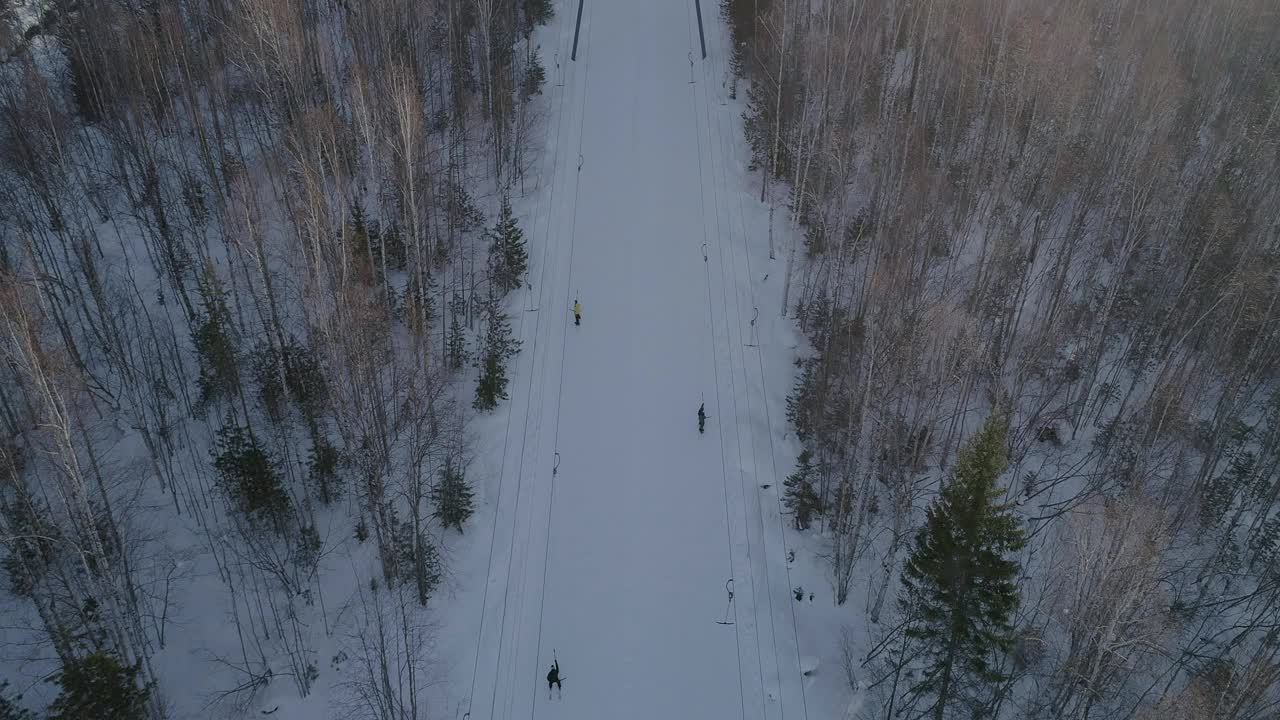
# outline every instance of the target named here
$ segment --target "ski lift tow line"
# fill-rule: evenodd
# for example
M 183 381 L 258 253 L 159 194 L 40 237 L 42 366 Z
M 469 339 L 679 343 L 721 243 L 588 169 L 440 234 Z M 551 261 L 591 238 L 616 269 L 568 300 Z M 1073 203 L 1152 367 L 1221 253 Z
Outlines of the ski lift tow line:
M 777 644 L 777 635 L 769 577 L 768 543 L 764 531 L 763 510 L 757 496 L 756 505 L 756 518 L 761 530 L 761 540 L 764 554 L 762 561 L 764 566 L 766 585 L 766 597 L 769 602 L 769 617 L 775 665 L 778 676 L 780 694 L 783 687 L 781 675 L 781 664 Z M 722 130 L 723 123 L 717 120 L 713 122 L 711 118 L 712 109 L 709 101 L 705 104 L 709 126 L 715 127 L 716 139 L 720 146 L 722 156 L 726 154 L 724 134 Z M 756 455 L 756 442 L 752 432 L 748 431 L 747 438 L 751 448 L 753 463 Z M 726 186 L 729 186 L 727 170 L 722 166 L 718 169 Z M 726 201 L 725 213 L 727 222 L 732 223 L 733 213 Z M 804 696 L 803 681 L 801 681 L 801 693 L 805 716 L 807 719 L 807 700 Z M 746 354 L 744 350 L 739 350 L 745 377 L 746 371 Z M 748 278 L 752 277 L 748 252 L 743 252 L 746 261 Z M 754 298 L 754 292 L 748 289 L 752 307 L 757 307 Z M 755 333 L 755 322 L 758 318 L 758 314 L 751 319 L 751 331 Z M 747 236 L 745 224 L 740 229 L 744 242 Z M 731 264 L 733 263 L 734 249 L 731 243 L 729 250 Z M 794 616 L 794 603 L 790 603 L 793 619 L 793 633 L 795 629 Z M 735 310 L 740 310 L 739 299 L 735 297 L 734 304 Z M 786 707 L 783 700 L 781 710 L 784 720 Z M 742 214 L 741 198 L 739 198 L 739 220 Z M 799 663 L 798 636 L 797 636 L 797 667 Z M 790 587 L 789 567 L 787 569 L 788 587 Z M 750 396 L 748 392 L 747 401 L 750 409 Z M 776 477 L 776 460 L 774 466 L 774 474 Z M 763 373 L 760 381 L 764 383 Z M 765 408 L 766 416 L 768 411 L 766 404 Z M 785 533 L 784 535 L 784 553 L 785 551 Z M 761 683 L 763 693 L 763 677 Z
M 733 348 L 733 327 L 737 326 L 741 335 L 741 317 L 736 288 L 734 304 L 730 305 L 726 280 L 721 282 L 721 300 L 726 321 L 733 323 L 726 327 L 726 340 L 729 344 L 728 354 L 729 360 L 730 398 L 736 418 L 738 414 L 736 379 Z M 764 571 L 765 598 L 768 605 L 767 612 L 770 626 L 776 674 L 781 683 L 780 670 L 776 645 L 777 641 L 771 587 L 766 539 L 762 537 L 762 560 Z M 767 718 L 769 694 L 766 689 L 763 662 L 764 649 L 761 644 L 759 631 L 754 633 L 756 645 L 757 673 L 762 711 Z M 752 559 L 752 541 L 748 505 L 743 506 L 744 535 L 747 547 L 747 558 L 752 599 L 757 599 L 756 574 Z M 713 126 L 709 100 L 704 92 L 700 108 L 696 89 L 694 95 L 695 118 L 704 114 L 700 111 L 705 107 L 706 128 L 709 143 L 717 142 L 721 137 L 718 125 Z M 713 235 L 721 246 L 724 239 L 719 230 L 722 209 L 729 214 L 727 207 L 722 208 L 718 186 L 713 179 L 712 192 L 717 230 Z M 734 428 L 739 463 L 745 463 L 743 456 L 744 447 L 741 422 L 734 422 Z M 725 187 L 729 187 L 728 179 L 723 170 L 716 167 L 715 146 L 710 144 L 708 153 L 713 173 L 719 172 Z M 725 254 L 721 252 L 718 259 L 720 276 L 724 278 L 732 271 L 736 271 L 736 267 L 725 268 Z M 749 493 L 746 487 L 746 474 L 738 473 L 743 485 L 743 503 L 749 503 Z M 753 467 L 755 463 L 754 443 L 750 441 L 750 430 L 748 430 L 748 444 L 751 448 Z M 756 500 L 757 518 L 763 536 L 763 522 L 759 515 L 759 499 Z M 731 243 L 728 250 L 730 265 L 735 262 Z M 758 614 L 753 605 L 753 614 L 758 621 Z M 748 379 L 743 363 L 744 381 Z M 781 711 L 785 719 L 785 703 Z M 708 66 L 704 66 L 704 73 L 708 72 Z M 750 411 L 750 400 L 748 396 L 748 411 Z M 715 137 L 711 137 L 714 129 Z
M 568 333 L 567 316 L 564 320 L 565 331 L 562 335 L 561 357 L 556 404 L 556 418 L 553 433 L 553 466 L 547 508 L 547 529 L 544 544 L 544 562 L 540 592 L 538 628 L 535 659 L 540 662 L 541 646 L 550 551 L 549 546 L 553 527 L 556 481 L 560 459 L 558 444 L 563 394 L 564 373 Z M 585 126 L 585 113 L 589 89 L 591 22 L 588 14 L 588 30 L 583 51 L 583 84 L 582 101 L 579 113 L 579 161 L 575 182 L 574 200 L 571 225 L 565 305 L 568 306 L 573 281 L 573 263 L 576 240 L 577 211 L 581 185 L 582 151 Z M 531 717 L 536 708 L 539 677 L 535 671 L 531 699 Z
M 701 129 L 697 127 L 697 98 L 696 85 L 690 85 L 695 113 L 695 137 L 697 142 L 701 213 L 702 220 L 704 272 L 707 301 L 706 305 L 711 333 L 711 354 L 715 391 L 716 413 L 720 413 L 720 390 L 718 364 L 715 351 L 715 325 L 711 291 L 711 281 L 707 250 L 709 239 L 706 224 L 707 214 L 703 156 L 701 138 Z M 734 567 L 727 470 L 727 456 L 724 433 L 717 433 L 720 439 L 721 468 L 725 513 L 725 523 L 730 575 L 732 579 Z M 746 719 L 741 640 L 739 629 L 736 603 L 732 603 L 732 593 L 730 589 L 730 606 L 732 610 L 738 671 L 740 708 L 742 719 Z M 732 588 L 731 578 L 725 585 Z
M 507 449 L 509 445 L 511 420 L 514 413 L 508 412 L 503 444 L 503 457 L 499 472 L 499 488 L 495 503 L 495 514 L 487 563 L 485 588 L 482 596 L 480 625 L 477 635 L 473 666 L 473 672 L 467 702 L 467 710 L 462 717 L 469 718 L 472 714 L 475 689 L 478 673 L 478 667 L 486 617 L 487 598 L 490 584 L 488 581 L 492 574 L 493 552 L 495 546 L 498 521 L 498 509 L 501 505 L 502 489 L 504 485 L 502 479 L 505 475 Z M 552 177 L 554 178 L 559 162 L 559 155 L 552 157 Z M 555 186 L 553 182 L 548 199 L 548 207 L 554 204 Z M 544 134 L 544 146 L 551 133 L 551 124 L 548 124 Z M 559 104 L 563 108 L 565 93 L 560 93 Z M 559 134 L 562 112 L 556 124 L 556 133 Z M 496 699 L 497 685 L 497 678 L 495 675 L 493 693 Z M 521 330 L 523 330 L 525 314 L 521 313 Z M 500 635 L 499 648 L 503 640 Z M 514 521 L 512 531 L 514 537 Z M 510 579 L 508 570 L 508 584 Z M 519 491 L 517 487 L 517 500 Z
M 737 327 L 741 341 L 741 322 L 736 289 L 733 304 L 729 299 L 728 277 L 735 271 L 732 244 L 729 244 L 728 256 L 729 266 L 725 264 L 726 253 L 722 251 L 718 256 L 719 271 L 722 279 L 720 298 L 726 323 L 726 338 L 729 367 L 730 397 L 734 417 L 733 430 L 736 441 L 738 468 L 737 474 L 743 491 L 742 517 L 752 604 L 753 633 L 756 646 L 756 663 L 762 716 L 767 718 L 769 697 L 766 685 L 758 615 L 760 610 L 756 603 L 759 596 L 756 584 L 757 573 L 752 560 L 752 543 L 749 513 L 750 497 L 746 481 L 748 476 L 740 470 L 745 467 L 744 448 L 750 448 L 753 472 L 755 468 L 754 446 L 750 440 L 750 430 L 748 430 L 748 441 L 744 443 L 738 403 L 739 394 L 737 389 L 734 362 L 733 328 Z M 775 672 L 777 668 L 776 634 L 773 630 L 772 596 L 770 588 L 767 547 L 762 547 L 765 538 L 761 537 L 762 564 L 764 569 L 765 600 L 770 604 L 767 612 L 774 644 Z M 713 202 L 716 214 L 716 223 L 720 221 L 721 202 L 717 184 L 713 181 Z M 714 173 L 716 169 L 714 146 L 708 152 Z M 708 139 L 711 140 L 712 127 L 708 107 L 707 122 Z M 714 236 L 719 241 L 726 239 L 717 231 Z M 743 365 L 744 382 L 748 379 Z M 783 720 L 785 720 L 785 704 L 783 704 Z M 727 178 L 723 184 L 728 187 Z M 748 413 L 750 408 L 748 395 Z
M 764 577 L 766 612 L 769 624 L 775 675 L 778 683 L 778 696 L 781 718 L 785 720 L 786 706 L 777 647 L 777 637 L 769 563 L 768 544 L 758 494 L 755 500 L 755 518 L 760 528 L 759 546 Z M 740 468 L 747 467 L 743 454 L 744 446 L 749 452 L 753 477 L 759 470 L 756 460 L 756 446 L 751 429 L 748 425 L 745 444 L 737 402 L 740 395 L 737 390 L 733 359 L 735 345 L 731 331 L 727 331 L 731 389 L 735 420 L 734 426 Z M 756 588 L 756 569 L 751 562 L 750 494 L 746 488 L 746 475 L 739 472 L 743 485 L 743 518 L 750 572 L 749 577 L 753 601 L 759 597 Z M 726 319 L 732 317 L 741 341 L 742 325 L 740 291 L 735 285 L 731 303 L 728 280 L 721 283 L 721 299 Z M 757 651 L 757 666 L 763 715 L 767 718 L 770 695 L 766 688 L 763 658 L 764 650 L 758 630 L 760 608 L 753 603 L 753 616 L 757 624 L 755 635 Z M 719 262 L 722 279 L 738 274 L 731 231 L 729 237 L 716 233 L 721 246 L 728 246 L 727 252 L 720 252 Z M 720 154 L 724 155 L 723 139 L 718 122 L 713 122 L 711 115 L 711 104 L 704 94 L 703 107 L 706 113 L 709 141 L 714 128 L 715 135 L 714 142 L 720 145 Z M 739 349 L 738 354 L 743 372 L 744 388 L 742 395 L 746 400 L 748 416 L 751 412 L 750 381 L 743 351 Z M 719 193 L 713 193 L 716 210 L 716 221 L 720 222 L 723 209 L 727 225 L 732 216 L 727 196 L 722 206 Z M 731 187 L 722 163 L 717 167 L 714 143 L 709 154 L 714 172 L 719 172 L 723 188 Z
M 766 377 L 762 351 L 756 351 L 762 390 L 761 394 L 765 412 L 766 426 L 769 442 L 769 453 L 774 478 L 778 478 L 778 466 L 767 391 L 765 387 Z M 807 695 L 803 679 L 803 669 L 800 657 L 800 643 L 794 602 L 789 602 L 796 653 L 797 671 L 801 673 L 800 689 L 804 719 L 808 720 Z M 783 519 L 781 495 L 777 495 L 778 519 L 784 554 L 791 552 L 787 544 L 786 529 Z M 745 242 L 747 225 L 741 197 L 739 197 L 737 219 Z M 755 315 L 751 322 L 753 333 L 758 332 L 756 324 L 759 314 L 754 288 L 749 284 L 749 295 L 755 310 Z M 751 270 L 750 252 L 744 247 L 743 255 L 747 267 L 748 277 L 754 277 Z M 790 563 L 785 563 L 784 568 L 788 588 L 793 587 L 791 580 Z M 717 122 L 718 139 L 723 147 L 726 143 L 721 129 L 724 122 Z M 727 170 L 722 169 L 727 184 Z M 708 105 L 708 113 L 712 112 Z

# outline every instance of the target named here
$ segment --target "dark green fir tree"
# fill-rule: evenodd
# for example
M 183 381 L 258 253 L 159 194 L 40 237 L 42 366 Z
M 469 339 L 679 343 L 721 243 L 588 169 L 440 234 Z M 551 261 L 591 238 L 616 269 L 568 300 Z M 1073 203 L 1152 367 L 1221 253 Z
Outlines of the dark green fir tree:
M 415 532 L 412 523 L 406 520 L 400 524 L 395 533 L 396 545 L 395 549 L 399 580 L 406 585 L 412 583 L 419 605 L 426 606 L 438 586 L 442 576 L 442 566 L 438 550 L 425 533 L 420 530 Z
M 460 370 L 464 365 L 466 358 L 466 340 L 459 312 L 453 312 L 450 324 L 446 346 L 446 356 L 448 367 L 452 370 Z
M 541 93 L 545 82 L 545 69 L 542 63 L 539 51 L 535 49 L 528 53 L 525 71 L 522 77 L 520 90 L 522 99 L 527 100 Z
M 943 483 L 939 496 L 928 508 L 925 525 L 918 532 L 904 570 L 900 606 L 908 622 L 907 637 L 914 641 L 911 652 L 924 667 L 911 693 L 931 700 L 928 716 L 941 720 L 951 715 L 968 717 L 979 709 L 989 686 L 1004 679 L 990 664 L 994 654 L 1008 650 L 1012 633 L 1011 618 L 1020 601 L 1017 580 L 1020 567 L 1014 556 L 1026 543 L 1024 534 L 1009 505 L 1001 503 L 997 480 L 1007 467 L 1006 420 L 998 415 L 990 417 L 982 429 L 959 453 L 953 476 Z
M 808 529 L 814 515 L 821 512 L 821 501 L 814 488 L 812 478 L 814 470 L 811 463 L 811 452 L 806 449 L 801 451 L 797 461 L 797 470 L 784 481 L 785 491 L 783 501 L 788 510 L 793 516 L 795 528 L 799 530 Z
M 230 399 L 238 392 L 240 380 L 237 347 L 231 315 L 226 303 L 226 293 L 211 265 L 207 265 L 199 280 L 198 288 L 202 304 L 202 312 L 194 321 L 192 336 L 200 367 L 199 383 L 201 407 L 207 407 L 210 403 Z
M 253 434 L 231 423 L 219 430 L 217 444 L 213 451 L 214 461 L 222 486 L 243 514 L 252 521 L 269 522 L 280 534 L 285 531 L 289 515 L 290 501 L 270 456 Z
M 521 286 L 527 268 L 528 258 L 522 231 L 514 217 L 509 201 L 504 198 L 501 207 L 498 221 L 488 232 L 491 243 L 491 260 L 494 283 L 501 296 Z
M 551 0 L 521 0 L 522 10 L 522 30 L 527 39 L 537 26 L 546 24 L 554 14 L 554 7 Z
M 464 470 L 449 460 L 441 471 L 440 483 L 433 489 L 433 498 L 435 509 L 433 514 L 445 528 L 454 527 L 461 532 L 463 525 L 473 512 L 474 494 L 466 480 Z
M 151 691 L 150 685 L 139 683 L 140 665 L 128 666 L 111 654 L 99 651 L 67 663 L 53 681 L 61 685 L 61 692 L 49 707 L 49 720 L 142 720 L 146 717 L 146 707 Z
M 21 695 L 10 695 L 7 681 L 0 681 L 0 720 L 37 720 L 35 715 L 18 704 L 21 700 Z
M 496 407 L 499 401 L 507 399 L 506 387 L 508 383 L 507 362 L 518 352 L 519 342 L 512 337 L 510 323 L 496 299 L 490 301 L 486 310 L 487 320 L 484 341 L 476 359 L 476 363 L 481 372 L 476 391 L 473 407 L 478 410 L 490 410 Z

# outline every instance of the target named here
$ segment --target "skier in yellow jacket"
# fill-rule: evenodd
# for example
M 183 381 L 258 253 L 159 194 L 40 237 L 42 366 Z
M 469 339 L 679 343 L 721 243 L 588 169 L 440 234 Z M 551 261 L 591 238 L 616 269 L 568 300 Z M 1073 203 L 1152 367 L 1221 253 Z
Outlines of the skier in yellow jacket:
M 581 305 L 575 297 L 575 301 L 572 308 L 575 318 L 575 325 L 580 325 L 581 317 Z

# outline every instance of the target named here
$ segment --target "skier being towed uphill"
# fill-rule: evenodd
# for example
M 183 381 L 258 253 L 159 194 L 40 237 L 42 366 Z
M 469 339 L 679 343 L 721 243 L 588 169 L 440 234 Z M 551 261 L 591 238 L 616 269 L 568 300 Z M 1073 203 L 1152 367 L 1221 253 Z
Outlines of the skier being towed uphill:
M 548 684 L 549 697 L 550 697 L 552 686 L 554 686 L 562 693 L 562 688 L 559 671 L 558 661 L 554 661 L 553 665 L 546 676 Z

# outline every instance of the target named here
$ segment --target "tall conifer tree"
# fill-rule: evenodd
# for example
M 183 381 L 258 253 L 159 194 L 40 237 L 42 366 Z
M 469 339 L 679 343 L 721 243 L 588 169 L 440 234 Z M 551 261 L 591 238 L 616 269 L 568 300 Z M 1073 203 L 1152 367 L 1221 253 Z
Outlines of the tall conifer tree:
M 1009 649 L 1012 616 L 1020 601 L 1016 579 L 1021 567 L 1011 556 L 1025 546 L 1025 536 L 1009 506 L 1000 502 L 996 481 L 1007 467 L 1006 422 L 1002 416 L 993 416 L 961 452 L 952 477 L 944 483 L 937 499 L 929 506 L 925 525 L 918 532 L 904 571 L 900 606 L 910 621 L 907 636 L 917 642 L 912 652 L 926 667 L 911 692 L 933 697 L 930 715 L 936 720 L 942 720 L 951 708 L 963 706 L 972 708 L 981 698 L 981 687 L 1003 679 L 990 663 L 993 654 Z

